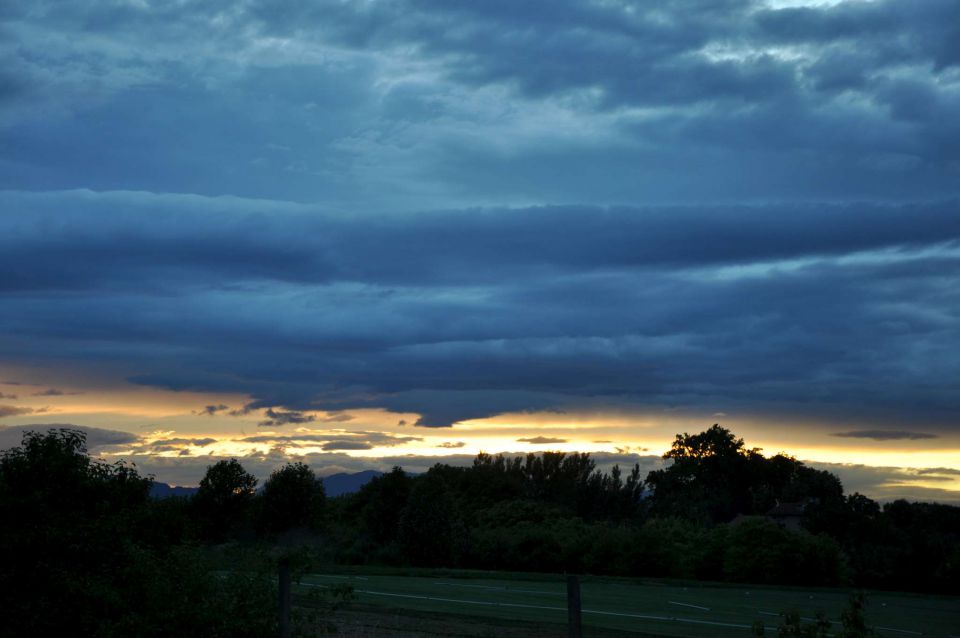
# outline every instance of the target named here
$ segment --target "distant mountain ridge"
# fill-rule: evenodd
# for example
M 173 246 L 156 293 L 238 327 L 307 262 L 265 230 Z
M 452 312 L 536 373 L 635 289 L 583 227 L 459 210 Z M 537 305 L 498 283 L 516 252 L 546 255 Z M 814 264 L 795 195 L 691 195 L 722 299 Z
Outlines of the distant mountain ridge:
M 155 482 L 151 484 L 149 496 L 155 498 L 184 497 L 191 497 L 200 489 L 196 487 L 173 486 L 160 482 Z
M 365 485 L 373 479 L 382 475 L 383 472 L 372 470 L 366 470 L 360 472 L 351 474 L 347 473 L 340 473 L 331 475 L 323 478 L 324 487 L 327 497 L 334 497 L 359 491 Z
M 327 497 L 334 497 L 356 492 L 374 478 L 382 475 L 384 473 L 374 470 L 368 470 L 355 473 L 338 473 L 322 478 Z M 154 482 L 150 489 L 150 496 L 154 498 L 185 497 L 192 497 L 198 491 L 197 487 L 174 486 L 161 482 Z

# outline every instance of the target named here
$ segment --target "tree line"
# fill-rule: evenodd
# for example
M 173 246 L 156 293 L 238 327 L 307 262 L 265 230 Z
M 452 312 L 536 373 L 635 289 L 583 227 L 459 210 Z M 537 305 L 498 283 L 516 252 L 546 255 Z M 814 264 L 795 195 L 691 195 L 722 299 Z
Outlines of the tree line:
M 213 548 L 307 546 L 314 560 L 336 563 L 580 573 L 795 585 L 839 585 L 960 594 L 960 508 L 939 504 L 898 501 L 882 505 L 860 494 L 845 494 L 838 477 L 781 454 L 768 458 L 716 424 L 699 434 L 679 434 L 665 456 L 669 464 L 642 477 L 640 467 L 600 471 L 589 454 L 549 452 L 518 457 L 480 453 L 468 468 L 437 464 L 424 474 L 412 475 L 398 467 L 370 481 L 355 493 L 327 499 L 321 481 L 305 463 L 289 463 L 276 469 L 262 485 L 233 458 L 210 465 L 194 497 L 149 498 L 151 479 L 124 462 L 109 464 L 89 457 L 82 431 L 64 430 L 26 434 L 20 446 L 0 454 L 0 589 L 15 621 L 0 629 L 0 635 L 44 635 L 63 631 L 90 636 L 169 635 L 200 626 L 212 637 L 265 635 L 274 630 L 270 570 L 218 570 Z M 799 529 L 789 529 L 764 515 L 780 503 L 803 504 Z
M 625 473 L 615 466 L 609 474 L 599 470 L 588 454 L 551 452 L 523 457 L 480 454 L 469 468 L 438 464 L 422 475 L 412 476 L 398 468 L 371 481 L 357 493 L 330 500 L 326 534 L 340 562 L 553 572 L 572 571 L 596 574 L 680 578 L 789 585 L 839 585 L 960 594 L 960 508 L 941 504 L 896 501 L 882 505 L 858 493 L 846 495 L 838 477 L 782 454 L 766 457 L 725 428 L 715 425 L 698 434 L 679 434 L 665 456 L 669 464 L 642 477 L 638 465 Z M 802 506 L 799 529 L 788 529 L 764 514 L 783 502 Z

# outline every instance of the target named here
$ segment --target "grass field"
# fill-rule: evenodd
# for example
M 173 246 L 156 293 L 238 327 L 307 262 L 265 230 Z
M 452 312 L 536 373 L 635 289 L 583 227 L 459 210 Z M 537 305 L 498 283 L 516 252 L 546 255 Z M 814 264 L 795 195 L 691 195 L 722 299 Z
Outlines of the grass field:
M 822 610 L 832 621 L 838 621 L 849 594 L 848 590 L 778 588 L 666 582 L 632 579 L 581 577 L 584 634 L 590 636 L 590 628 L 625 631 L 662 636 L 695 637 L 749 636 L 752 623 L 759 619 L 767 625 L 767 636 L 776 636 L 779 612 L 793 608 L 809 619 Z M 305 575 L 301 587 L 324 587 L 348 582 L 354 587 L 357 600 L 364 608 L 441 614 L 534 623 L 562 628 L 566 620 L 566 582 L 559 576 L 506 574 L 494 572 L 428 572 L 391 573 L 381 570 L 355 570 Z M 868 593 L 867 619 L 882 637 L 928 636 L 939 638 L 960 637 L 960 598 L 878 592 Z

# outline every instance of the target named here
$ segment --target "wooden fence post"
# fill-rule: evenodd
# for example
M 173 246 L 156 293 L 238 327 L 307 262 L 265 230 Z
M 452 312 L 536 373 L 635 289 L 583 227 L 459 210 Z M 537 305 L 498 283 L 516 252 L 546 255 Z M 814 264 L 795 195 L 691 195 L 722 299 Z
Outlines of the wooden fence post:
M 281 558 L 279 562 L 279 634 L 280 638 L 290 638 L 291 634 L 291 577 L 290 562 L 288 558 Z
M 580 585 L 578 576 L 574 574 L 567 574 L 567 596 L 568 618 L 568 634 L 569 638 L 582 638 L 581 605 Z

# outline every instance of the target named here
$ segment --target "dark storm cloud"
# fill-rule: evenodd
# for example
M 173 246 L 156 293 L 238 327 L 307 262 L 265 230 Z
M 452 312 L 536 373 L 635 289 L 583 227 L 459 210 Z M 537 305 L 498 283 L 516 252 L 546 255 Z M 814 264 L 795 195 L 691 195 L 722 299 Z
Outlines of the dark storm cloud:
M 509 412 L 607 406 L 800 416 L 838 425 L 944 435 L 955 428 L 958 326 L 960 107 L 958 9 L 954 1 L 845 3 L 779 10 L 745 0 L 660 3 L 559 1 L 526 3 L 417 0 L 296 3 L 259 0 L 158 6 L 107 3 L 8 2 L 4 7 L 0 120 L 0 186 L 37 192 L 0 192 L 0 353 L 5 363 L 57 362 L 106 368 L 141 385 L 251 395 L 252 403 L 229 414 L 267 413 L 263 425 L 347 421 L 350 408 L 381 408 L 418 415 L 419 426 L 437 426 Z
M 560 0 L 525 3 L 432 1 L 283 3 L 265 0 L 240 5 L 215 3 L 140 8 L 96 1 L 71 7 L 41 2 L 18 3 L 2 17 L 13 45 L 5 52 L 3 105 L 0 187 L 44 189 L 81 187 L 332 201 L 369 210 L 519 201 L 768 200 L 785 197 L 906 199 L 955 195 L 960 126 L 952 115 L 960 106 L 960 90 L 953 75 L 960 60 L 960 11 L 952 0 L 930 0 L 914 6 L 891 0 L 779 9 L 747 0 L 653 3 Z M 86 161 L 106 139 L 112 151 Z M 201 259 L 185 237 L 186 259 Z M 273 254 L 277 270 L 287 255 Z
M 425 53 L 443 57 L 453 78 L 470 83 L 508 82 L 534 96 L 590 88 L 602 88 L 606 103 L 652 104 L 724 99 L 774 100 L 801 90 L 805 63 L 764 50 L 763 44 L 831 46 L 855 51 L 876 50 L 866 63 L 872 72 L 903 61 L 930 62 L 939 70 L 960 62 L 953 24 L 960 22 L 960 12 L 952 1 L 940 0 L 913 7 L 892 1 L 774 10 L 746 0 L 718 2 L 630 3 L 553 2 L 516 4 L 495 2 L 471 3 L 412 0 L 407 2 L 373 3 L 359 7 L 334 3 L 320 3 L 291 10 L 270 1 L 252 4 L 251 12 L 270 33 L 301 34 L 303 24 L 316 24 L 324 36 L 349 46 L 390 48 L 399 44 L 416 43 Z M 740 56 L 710 56 L 709 45 L 741 44 Z
M 264 410 L 264 426 L 347 420 L 350 408 L 382 408 L 419 415 L 418 426 L 437 426 L 504 413 L 610 404 L 704 407 L 711 414 L 736 405 L 765 415 L 789 408 L 819 419 L 876 424 L 885 429 L 936 433 L 950 426 L 959 405 L 950 381 L 958 372 L 952 353 L 958 337 L 956 270 L 960 267 L 960 216 L 956 202 L 901 204 L 774 204 L 750 206 L 493 208 L 374 217 L 333 215 L 311 207 L 232 200 L 193 197 L 81 193 L 1 195 L 0 200 L 30 216 L 0 218 L 0 259 L 11 294 L 0 300 L 1 348 L 6 361 L 56 359 L 109 362 L 129 371 L 135 383 L 185 390 L 249 394 L 255 399 L 235 414 Z M 203 237 L 203 259 L 190 259 L 177 249 L 179 236 Z M 265 254 L 283 254 L 284 268 L 258 263 Z M 75 255 L 90 240 L 102 249 Z
M 143 290 L 144 283 L 158 292 L 226 281 L 278 281 L 301 284 L 347 281 L 393 285 L 483 284 L 498 281 L 508 274 L 541 271 L 580 272 L 622 267 L 709 266 L 924 245 L 960 238 L 960 201 L 908 204 L 780 204 L 767 206 L 629 207 L 565 206 L 430 212 L 362 218 L 330 214 L 313 208 L 272 203 L 140 194 L 96 194 L 80 192 L 49 195 L 0 193 L 0 205 L 30 215 L 0 220 L 0 265 L 11 274 L 0 282 L 6 291 L 120 289 Z M 56 233 L 46 232 L 53 223 Z
M 938 435 L 929 433 L 891 430 L 858 430 L 856 431 L 843 432 L 831 434 L 832 436 L 846 438 L 861 438 L 882 441 L 907 440 L 921 440 L 938 438 Z

